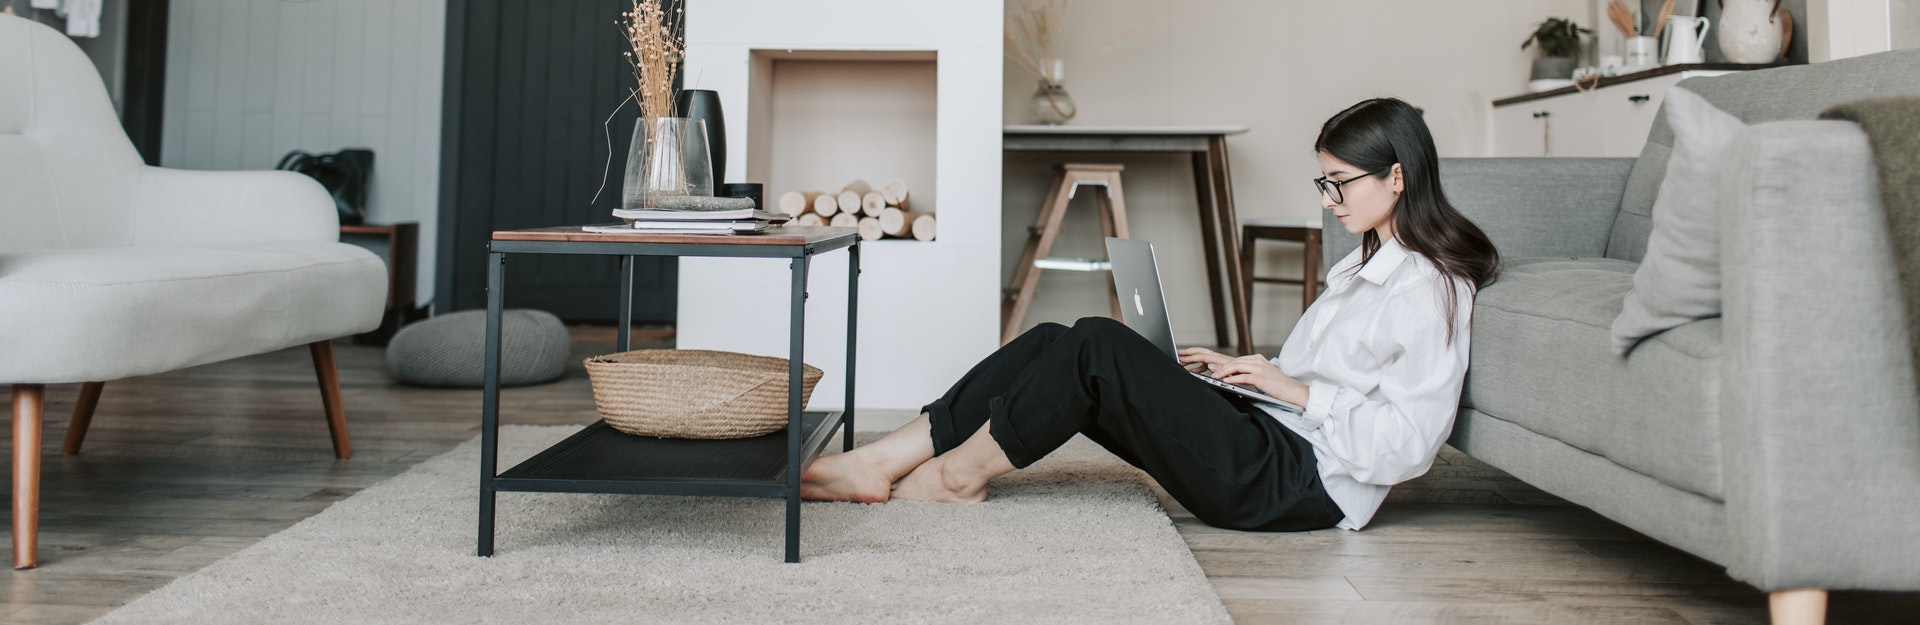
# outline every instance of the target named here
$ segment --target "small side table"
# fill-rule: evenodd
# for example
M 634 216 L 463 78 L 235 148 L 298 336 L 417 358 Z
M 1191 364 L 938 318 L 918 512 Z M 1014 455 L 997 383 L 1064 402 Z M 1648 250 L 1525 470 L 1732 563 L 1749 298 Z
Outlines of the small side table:
M 1243 293 L 1242 298 L 1251 309 L 1251 290 L 1254 283 L 1294 284 L 1303 286 L 1302 311 L 1311 306 L 1322 283 L 1320 279 L 1321 245 L 1321 226 L 1319 222 L 1298 221 L 1249 220 L 1241 225 L 1241 275 L 1246 278 L 1239 286 Z M 1260 240 L 1288 241 L 1304 244 L 1304 270 L 1300 279 L 1254 276 L 1254 246 Z
M 353 341 L 358 344 L 384 345 L 400 327 L 419 318 L 419 309 L 414 300 L 417 268 L 417 222 L 398 222 L 390 224 L 341 224 L 340 229 L 342 241 L 366 247 L 384 259 L 388 267 L 389 289 L 381 326 L 375 330 L 355 336 Z
M 813 458 L 827 446 L 835 430 L 843 427 L 843 449 L 853 448 L 855 357 L 860 240 L 856 228 L 784 227 L 756 235 L 731 236 L 587 233 L 575 226 L 493 232 L 489 253 L 477 555 L 490 557 L 494 550 L 495 496 L 501 491 L 757 497 L 786 499 L 785 562 L 799 562 L 800 477 Z M 501 318 L 506 265 L 510 254 L 561 254 L 619 256 L 621 269 L 620 316 L 616 349 L 629 350 L 635 256 L 677 256 L 789 258 L 791 271 L 788 425 L 784 432 L 735 440 L 677 440 L 630 436 L 599 421 L 506 471 L 497 473 Z M 845 410 L 803 413 L 801 394 L 806 290 L 810 261 L 814 255 L 842 248 L 849 252 Z

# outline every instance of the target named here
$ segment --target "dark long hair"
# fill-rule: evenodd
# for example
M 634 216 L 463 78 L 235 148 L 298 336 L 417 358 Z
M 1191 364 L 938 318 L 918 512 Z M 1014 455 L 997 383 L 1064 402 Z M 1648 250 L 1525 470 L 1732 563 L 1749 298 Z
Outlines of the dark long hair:
M 1360 102 L 1327 119 L 1314 145 L 1316 152 L 1325 152 L 1363 171 L 1372 171 L 1400 164 L 1405 187 L 1391 211 L 1396 236 L 1404 246 L 1431 260 L 1446 279 L 1448 338 L 1451 343 L 1458 296 L 1453 278 L 1465 278 L 1476 291 L 1494 282 L 1501 266 L 1498 252 L 1486 234 L 1451 205 L 1440 186 L 1437 153 L 1431 134 L 1417 110 L 1406 102 L 1391 98 L 1377 98 Z M 1378 235 L 1370 230 L 1362 234 L 1362 262 L 1353 269 L 1364 267 L 1381 245 Z

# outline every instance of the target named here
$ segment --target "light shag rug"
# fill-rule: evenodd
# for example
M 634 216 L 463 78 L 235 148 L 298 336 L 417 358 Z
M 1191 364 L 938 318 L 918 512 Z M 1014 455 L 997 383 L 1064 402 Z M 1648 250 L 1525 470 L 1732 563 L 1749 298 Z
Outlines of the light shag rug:
M 801 564 L 782 562 L 784 501 L 761 499 L 513 493 L 498 496 L 496 556 L 475 557 L 478 439 L 337 503 L 320 513 L 100 618 L 101 623 L 1228 623 L 1229 616 L 1148 486 L 1144 475 L 1082 437 L 1039 463 L 995 481 L 990 502 L 971 506 L 897 501 L 884 504 L 806 503 L 802 512 Z M 502 467 L 509 467 L 578 428 L 509 426 L 502 431 Z

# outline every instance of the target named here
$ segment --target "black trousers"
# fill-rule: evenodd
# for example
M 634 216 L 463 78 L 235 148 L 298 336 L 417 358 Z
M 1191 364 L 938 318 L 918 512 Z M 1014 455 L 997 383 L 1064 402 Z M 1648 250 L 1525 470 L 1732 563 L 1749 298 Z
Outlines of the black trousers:
M 985 425 L 1015 467 L 1025 468 L 1081 433 L 1154 478 L 1173 497 L 1205 523 L 1232 530 L 1297 531 L 1333 527 L 1343 516 L 1320 482 L 1311 444 L 1241 397 L 1224 394 L 1191 377 L 1180 364 L 1123 324 L 1109 318 L 1087 317 L 1070 328 L 1050 322 L 1033 328 L 977 364 L 942 397 L 922 409 L 930 417 L 935 454 L 950 452 Z

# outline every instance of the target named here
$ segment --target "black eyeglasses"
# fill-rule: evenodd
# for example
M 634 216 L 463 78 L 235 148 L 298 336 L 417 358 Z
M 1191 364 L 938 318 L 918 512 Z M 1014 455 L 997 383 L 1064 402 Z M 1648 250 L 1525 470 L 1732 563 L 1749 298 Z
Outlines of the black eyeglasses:
M 1344 204 L 1344 199 L 1342 189 L 1343 185 L 1391 170 L 1391 165 L 1373 171 L 1364 173 L 1347 180 L 1339 181 L 1328 180 L 1325 176 L 1312 180 L 1318 191 L 1329 198 L 1336 204 Z

